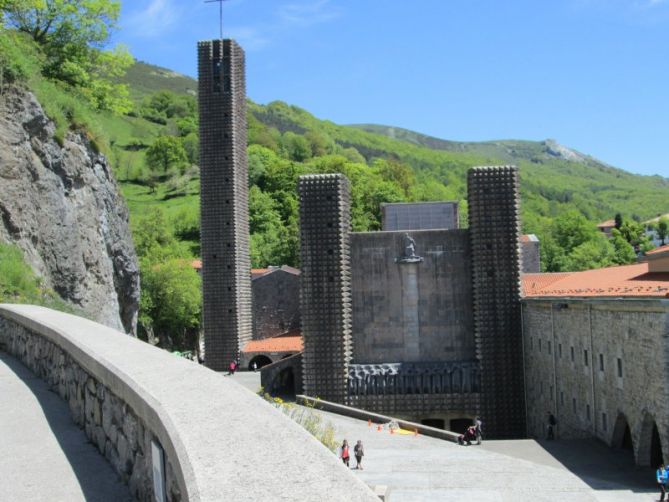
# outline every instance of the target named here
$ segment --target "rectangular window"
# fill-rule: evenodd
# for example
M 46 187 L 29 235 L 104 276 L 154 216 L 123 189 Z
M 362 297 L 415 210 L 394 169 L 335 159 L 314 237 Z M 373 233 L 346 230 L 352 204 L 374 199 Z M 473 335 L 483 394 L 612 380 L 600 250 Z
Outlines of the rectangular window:
M 553 399 L 553 385 L 551 385 L 550 388 L 550 398 Z
M 586 416 L 588 421 L 592 420 L 591 419 L 591 413 L 590 406 L 588 403 L 586 406 Z
M 571 358 L 571 362 L 574 362 L 575 359 L 574 348 L 572 345 L 570 348 Z
M 222 61 L 212 61 L 212 76 L 213 92 L 217 93 L 221 93 L 221 79 Z
M 588 351 L 587 349 L 584 349 L 584 364 L 586 367 L 589 366 L 589 362 Z
M 548 350 L 548 354 L 551 355 L 552 353 L 552 348 L 551 343 L 552 342 L 548 341 L 547 350 Z
M 574 396 L 572 399 L 572 407 L 573 413 L 576 413 L 576 400 Z
M 603 431 L 607 431 L 608 428 L 607 417 L 606 413 L 602 413 L 602 427 Z
M 561 406 L 564 406 L 564 394 L 562 390 L 560 393 L 560 402 Z
M 623 376 L 623 363 L 621 358 L 618 358 L 617 361 L 618 377 L 622 378 Z
M 561 343 L 559 343 L 558 348 L 558 352 L 559 358 L 562 358 L 562 347 Z
M 604 370 L 604 358 L 603 354 L 600 353 L 599 356 L 599 369 L 602 373 Z

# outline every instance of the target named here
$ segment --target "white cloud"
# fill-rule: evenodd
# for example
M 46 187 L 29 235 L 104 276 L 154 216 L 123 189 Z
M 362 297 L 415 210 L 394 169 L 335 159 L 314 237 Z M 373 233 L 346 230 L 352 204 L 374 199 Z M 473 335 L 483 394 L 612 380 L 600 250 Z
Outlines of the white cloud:
M 303 27 L 330 21 L 336 19 L 342 14 L 339 8 L 332 6 L 330 0 L 319 0 L 315 1 L 286 4 L 280 7 L 278 13 L 281 20 L 288 25 L 294 25 Z
M 163 35 L 171 30 L 181 15 L 181 7 L 178 7 L 175 0 L 149 0 L 144 7 L 131 13 L 124 23 L 124 28 L 133 33 L 134 35 L 147 38 L 154 38 Z

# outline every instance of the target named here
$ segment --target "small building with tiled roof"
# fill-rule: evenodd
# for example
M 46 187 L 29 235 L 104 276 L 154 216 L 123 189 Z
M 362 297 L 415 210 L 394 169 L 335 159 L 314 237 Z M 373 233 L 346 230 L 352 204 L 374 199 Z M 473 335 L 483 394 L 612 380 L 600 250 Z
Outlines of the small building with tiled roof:
M 265 366 L 303 351 L 303 342 L 300 330 L 294 330 L 285 334 L 270 338 L 249 341 L 242 349 L 240 363 L 241 367 L 246 369 L 253 370 L 255 365 L 255 369 L 259 369 Z
M 628 449 L 639 466 L 655 465 L 669 456 L 669 245 L 647 253 L 641 263 L 579 272 L 526 274 L 522 276 L 522 312 L 528 435 L 544 439 L 547 434 L 547 413 L 553 414 L 558 424 L 554 429 L 558 438 L 597 438 L 614 447 Z
M 596 227 L 608 237 L 611 237 L 611 233 L 613 228 L 615 228 L 615 221 L 614 219 L 610 219 L 599 223 Z

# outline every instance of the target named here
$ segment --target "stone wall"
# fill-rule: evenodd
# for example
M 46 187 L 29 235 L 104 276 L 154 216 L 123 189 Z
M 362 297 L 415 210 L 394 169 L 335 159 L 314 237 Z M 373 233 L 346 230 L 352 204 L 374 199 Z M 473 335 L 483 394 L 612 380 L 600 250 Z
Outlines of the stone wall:
M 302 377 L 302 353 L 297 353 L 266 366 L 261 369 L 261 384 L 263 391 L 272 395 L 282 395 L 293 394 L 298 395 L 303 393 Z M 291 382 L 294 388 L 289 388 Z
M 135 500 L 155 501 L 152 480 L 151 441 L 155 439 L 152 433 L 131 407 L 85 370 L 67 353 L 50 341 L 13 322 L 0 318 L 0 348 L 19 359 L 38 376 L 47 382 L 58 395 L 68 403 L 73 421 L 84 430 L 88 439 L 110 463 L 123 482 L 129 485 L 130 491 Z M 167 501 L 181 501 L 182 497 L 172 464 L 168 459 L 166 466 Z
M 292 330 L 300 330 L 300 282 L 299 273 L 280 269 L 276 269 L 252 280 L 253 306 L 253 339 L 263 339 L 279 335 Z
M 596 437 L 612 446 L 621 447 L 625 425 L 629 425 L 637 465 L 649 465 L 653 423 L 657 426 L 665 459 L 669 457 L 669 403 L 668 377 L 669 347 L 666 338 L 669 328 L 669 306 L 662 300 L 627 299 L 552 299 L 523 299 L 523 323 L 528 421 L 528 435 L 535 437 L 545 437 L 547 411 L 552 412 L 558 420 L 557 435 L 562 438 Z
M 469 361 L 475 359 L 471 287 L 470 248 L 468 230 L 409 231 L 415 242 L 415 252 L 424 259 L 417 263 L 401 263 L 396 260 L 405 253 L 405 232 L 371 232 L 351 234 L 351 283 L 354 360 L 355 364 L 428 361 Z M 416 281 L 410 280 L 412 271 Z
M 229 500 L 295 500 L 376 501 L 371 490 L 315 438 L 278 410 L 234 381 L 206 368 L 91 321 L 40 307 L 20 305 L 0 305 L 0 350 L 10 350 L 47 380 L 60 395 L 67 399 L 75 419 L 133 488 L 134 496 L 141 500 L 150 499 L 153 481 L 148 441 L 155 441 L 163 448 L 167 472 L 168 500 L 208 501 Z M 273 452 L 300 451 L 300 455 L 273 454 Z

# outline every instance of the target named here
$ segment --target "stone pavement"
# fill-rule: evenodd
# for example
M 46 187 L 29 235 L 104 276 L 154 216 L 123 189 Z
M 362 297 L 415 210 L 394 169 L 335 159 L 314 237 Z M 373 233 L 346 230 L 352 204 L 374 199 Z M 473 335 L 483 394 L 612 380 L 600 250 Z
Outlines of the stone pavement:
M 67 404 L 56 394 L 50 391 L 45 383 L 36 377 L 18 361 L 0 351 L 0 453 L 0 500 L 4 502 L 23 502 L 47 500 L 51 502 L 70 501 L 123 502 L 131 499 L 127 487 L 118 480 L 110 465 L 87 440 L 84 433 L 72 422 Z
M 390 487 L 390 502 L 456 501 L 509 502 L 539 501 L 592 502 L 636 502 L 658 500 L 652 469 L 638 469 L 634 467 L 631 452 L 613 450 L 596 441 L 567 441 L 539 442 L 532 440 L 498 441 L 484 441 L 481 446 L 464 447 L 444 441 L 423 436 L 392 435 L 386 430 L 377 433 L 375 426 L 369 427 L 366 422 L 326 412 L 318 411 L 324 418 L 332 423 L 336 430 L 335 437 L 340 440 L 346 438 L 352 446 L 360 438 L 365 446 L 364 471 L 353 470 L 367 485 L 386 485 Z M 260 373 L 238 372 L 231 378 L 254 393 L 260 386 Z
M 612 502 L 656 501 L 652 471 L 636 472 L 630 462 L 629 472 L 620 470 L 619 453 L 587 442 L 556 442 L 549 452 L 534 440 L 484 442 L 482 446 L 463 446 L 424 436 L 390 434 L 387 430 L 378 433 L 375 426 L 369 427 L 365 422 L 324 412 L 319 412 L 335 426 L 337 439 L 346 438 L 352 445 L 360 438 L 365 446 L 364 471 L 355 471 L 368 485 L 386 485 L 391 487 L 389 500 L 406 502 L 431 501 L 496 501 L 521 502 L 525 501 Z M 560 458 L 581 459 L 573 464 L 560 462 Z M 615 458 L 612 464 L 602 452 L 608 452 Z M 585 475 L 579 474 L 589 466 Z

